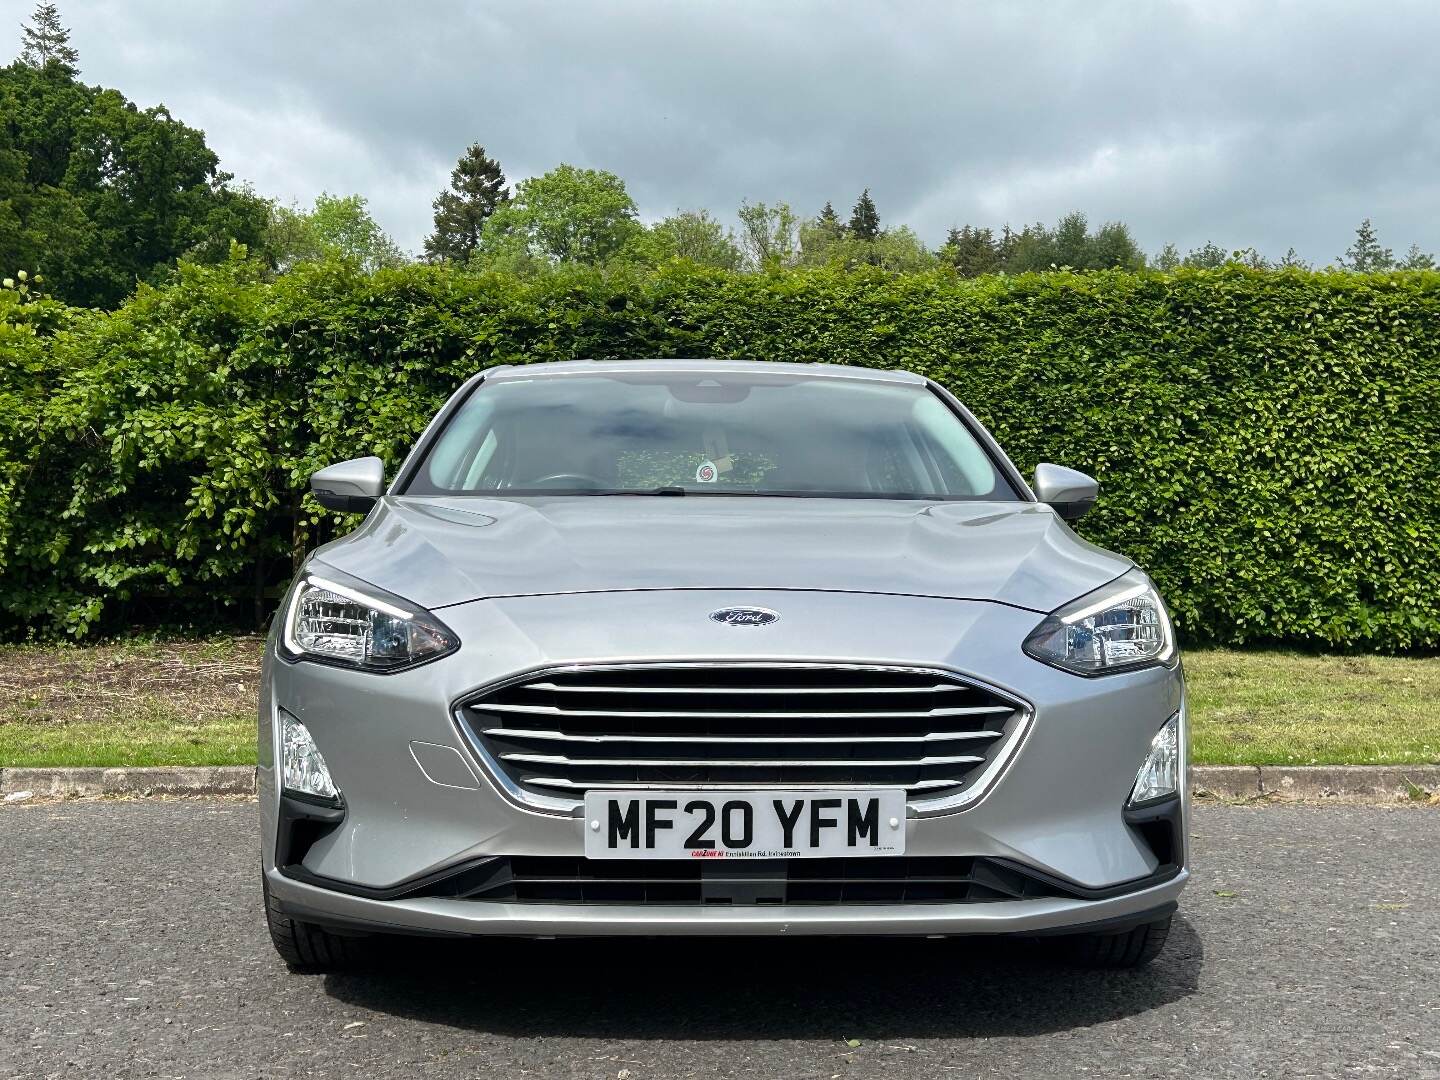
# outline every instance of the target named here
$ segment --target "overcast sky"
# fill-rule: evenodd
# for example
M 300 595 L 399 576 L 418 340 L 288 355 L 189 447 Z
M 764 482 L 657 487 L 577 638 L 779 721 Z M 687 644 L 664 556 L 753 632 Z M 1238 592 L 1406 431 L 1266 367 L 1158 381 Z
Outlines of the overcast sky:
M 483 143 L 513 181 L 565 162 L 619 173 L 648 221 L 679 208 L 707 207 L 729 218 L 741 200 L 785 201 L 807 216 L 829 199 L 844 214 L 868 185 L 885 224 L 908 223 L 933 247 L 952 224 L 1022 225 L 1080 208 L 1094 223 L 1121 218 L 1150 254 L 1172 240 L 1185 250 L 1210 240 L 1279 257 L 1292 244 L 1304 259 L 1328 263 L 1346 247 L 1360 218 L 1369 216 L 1398 256 L 1413 242 L 1440 254 L 1440 3 L 1217 0 L 960 4 L 598 0 L 545 3 L 364 2 L 342 3 L 59 0 L 87 81 L 116 88 L 141 105 L 164 103 L 183 121 L 203 129 L 226 169 L 267 195 L 307 203 L 323 190 L 366 195 L 377 220 L 406 248 L 417 251 L 430 223 L 430 202 L 467 144 Z M 29 0 L 6 0 L 0 55 L 15 56 Z

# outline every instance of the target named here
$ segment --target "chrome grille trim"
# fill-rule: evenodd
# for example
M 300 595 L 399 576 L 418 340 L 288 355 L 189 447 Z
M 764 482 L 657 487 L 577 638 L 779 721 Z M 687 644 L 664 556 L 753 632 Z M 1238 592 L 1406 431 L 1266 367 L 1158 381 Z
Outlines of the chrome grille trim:
M 699 768 L 714 767 L 737 768 L 837 768 L 856 769 L 910 766 L 921 767 L 950 764 L 971 764 L 983 761 L 983 757 L 974 755 L 942 756 L 902 759 L 845 759 L 823 760 L 775 759 L 715 759 L 711 758 L 681 759 L 629 758 L 579 759 L 558 755 L 519 753 L 505 753 L 498 756 L 505 761 L 574 767 L 634 768 Z M 706 782 L 699 782 L 697 786 L 711 786 Z M 684 782 L 677 782 L 674 786 L 683 787 Z
M 585 790 L 657 790 L 905 787 L 912 815 L 923 816 L 965 809 L 987 791 L 1016 751 L 1031 723 L 1031 706 L 1013 695 L 968 676 L 937 668 L 879 664 L 717 660 L 574 664 L 541 669 L 511 677 L 460 698 L 454 710 L 458 728 L 500 791 L 524 807 L 564 815 L 579 814 Z
M 484 712 L 577 717 L 611 717 L 633 719 L 673 718 L 694 719 L 760 719 L 773 720 L 796 719 L 922 719 L 976 715 L 991 715 L 1014 712 L 1007 706 L 939 709 L 916 711 L 787 712 L 770 711 L 600 710 L 569 709 L 559 706 L 499 703 L 485 705 Z M 529 689 L 540 689 L 532 684 L 527 684 Z
M 527 785 L 579 791 L 591 790 L 675 790 L 675 784 L 619 782 L 594 782 L 582 783 L 563 778 L 538 777 L 525 780 Z M 728 790 L 803 790 L 807 789 L 826 790 L 866 790 L 866 785 L 803 782 L 763 783 L 746 783 L 720 784 L 707 785 L 707 790 L 723 791 Z M 954 786 L 949 780 L 921 781 L 910 786 L 911 790 L 929 790 Z
M 486 728 L 480 733 L 487 736 L 523 738 L 534 741 L 574 742 L 595 744 L 619 743 L 694 744 L 719 745 L 735 744 L 752 745 L 870 744 L 908 744 L 959 741 L 970 739 L 999 738 L 1004 732 L 988 729 L 975 731 L 930 733 L 922 735 L 872 736 L 723 736 L 701 735 L 692 736 L 589 734 L 574 734 L 537 729 L 505 728 Z
M 809 687 L 759 688 L 735 688 L 727 692 L 731 694 L 766 694 L 782 692 L 788 695 L 824 694 L 911 694 L 943 692 L 958 690 L 955 686 L 940 684 L 937 685 L 900 689 L 882 687 L 853 687 L 830 689 Z M 648 694 L 665 693 L 706 693 L 713 688 L 697 687 L 601 687 L 581 685 L 567 685 L 545 682 L 530 683 L 532 689 L 572 693 L 588 693 L 592 692 Z

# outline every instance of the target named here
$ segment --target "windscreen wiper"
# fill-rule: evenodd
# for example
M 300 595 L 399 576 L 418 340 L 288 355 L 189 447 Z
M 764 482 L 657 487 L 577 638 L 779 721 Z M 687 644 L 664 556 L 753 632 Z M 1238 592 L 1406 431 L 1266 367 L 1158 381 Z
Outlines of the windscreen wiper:
M 601 497 L 640 496 L 684 496 L 690 493 L 685 488 L 678 486 L 663 486 L 649 489 L 628 489 L 586 490 L 566 491 L 561 493 Z

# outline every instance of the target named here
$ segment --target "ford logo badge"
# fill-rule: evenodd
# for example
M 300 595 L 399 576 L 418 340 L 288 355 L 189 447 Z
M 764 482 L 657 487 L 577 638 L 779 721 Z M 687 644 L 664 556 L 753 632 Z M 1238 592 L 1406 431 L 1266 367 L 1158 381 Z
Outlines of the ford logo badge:
M 711 620 L 731 626 L 766 626 L 778 620 L 779 614 L 773 610 L 755 607 L 733 607 L 712 611 L 709 616 Z

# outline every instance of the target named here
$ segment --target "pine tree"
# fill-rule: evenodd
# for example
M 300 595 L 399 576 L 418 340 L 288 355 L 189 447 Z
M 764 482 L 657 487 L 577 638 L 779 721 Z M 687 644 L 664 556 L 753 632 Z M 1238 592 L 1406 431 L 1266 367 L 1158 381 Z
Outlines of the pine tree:
M 1002 271 L 1007 271 L 1011 260 L 1015 254 L 1019 237 L 1007 222 L 1002 227 L 1000 236 L 997 245 L 1000 267 Z
M 478 246 L 483 226 L 495 211 L 511 199 L 500 164 L 486 155 L 483 146 L 475 144 L 468 148 L 452 172 L 450 189 L 439 193 L 432 204 L 434 209 L 434 233 L 424 241 L 425 254 L 428 260 L 466 262 Z
M 1423 252 L 1418 245 L 1412 243 L 1404 260 L 1398 264 L 1398 269 L 1409 270 L 1417 270 L 1434 269 L 1436 265 L 1434 256 Z
M 828 199 L 815 221 L 816 226 L 826 234 L 833 237 L 838 236 L 844 231 L 844 227 L 840 221 L 836 212 Z
M 970 277 L 995 272 L 1001 268 L 1001 252 L 991 229 L 987 227 L 975 227 L 967 224 L 961 228 L 950 228 L 945 244 L 939 253 L 942 259 L 952 264 L 961 276 Z
M 1356 272 L 1371 272 L 1392 269 L 1395 264 L 1392 250 L 1380 247 L 1377 233 L 1367 217 L 1356 230 L 1356 237 L 1353 243 L 1338 260 L 1340 267 Z
M 876 206 L 866 188 L 853 208 L 848 230 L 852 235 L 861 240 L 872 241 L 880 234 L 880 220 Z
M 72 76 L 78 73 L 78 51 L 69 45 L 69 31 L 61 24 L 57 6 L 52 3 L 39 3 L 31 17 L 30 25 L 22 26 L 24 42 L 21 57 L 22 62 L 33 68 L 44 69 L 53 63 Z

